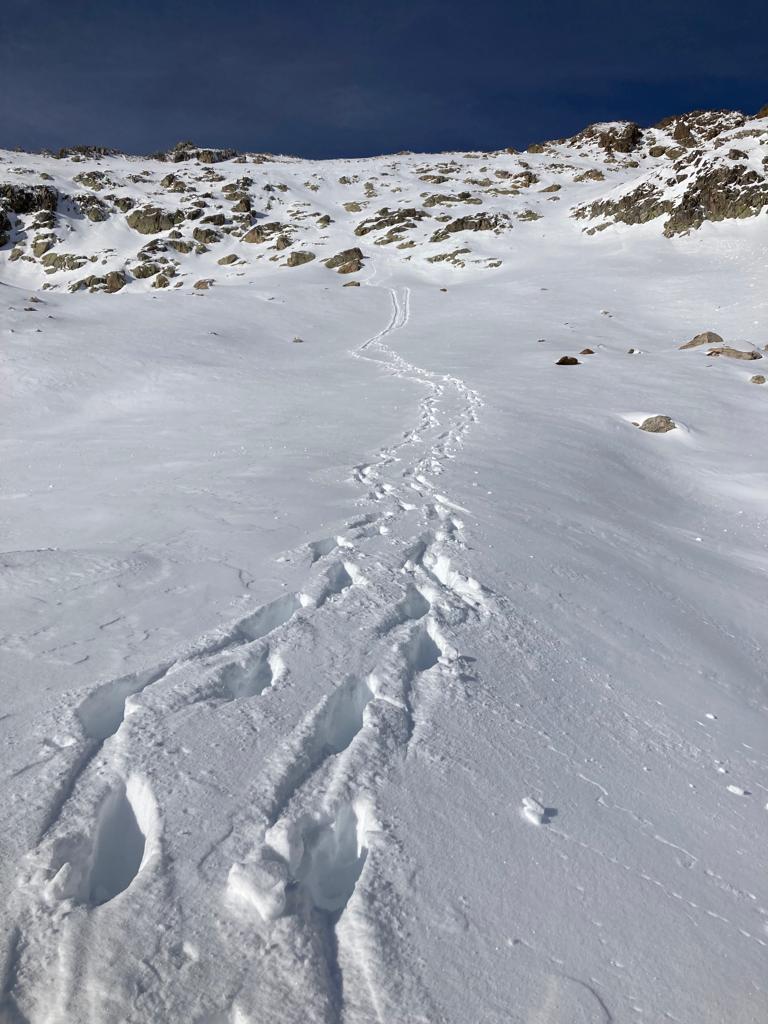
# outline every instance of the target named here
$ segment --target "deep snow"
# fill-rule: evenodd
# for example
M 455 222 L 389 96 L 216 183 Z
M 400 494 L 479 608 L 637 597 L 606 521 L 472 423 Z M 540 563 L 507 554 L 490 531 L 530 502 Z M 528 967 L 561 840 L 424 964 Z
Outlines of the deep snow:
M 740 347 L 766 344 L 766 216 L 666 240 L 653 225 L 585 237 L 567 220 L 532 226 L 497 270 L 409 266 L 377 252 L 360 275 L 364 287 L 343 289 L 319 266 L 232 279 L 207 293 L 39 294 L 38 312 L 29 314 L 23 279 L 2 286 L 4 376 L 2 518 L 2 884 L 5 1020 L 39 1022 L 465 1022 L 749 1024 L 767 1019 L 766 526 L 765 387 L 747 383 L 763 364 L 720 361 L 676 346 L 708 328 Z M 632 422 L 657 413 L 671 415 L 679 429 L 660 436 L 639 431 Z M 553 364 L 588 345 L 596 352 L 574 368 Z

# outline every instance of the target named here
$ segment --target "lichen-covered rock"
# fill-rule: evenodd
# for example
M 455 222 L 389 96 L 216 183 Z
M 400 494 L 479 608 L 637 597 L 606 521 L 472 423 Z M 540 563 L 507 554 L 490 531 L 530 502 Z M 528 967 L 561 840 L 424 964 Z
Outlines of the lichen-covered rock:
M 761 384 L 766 384 L 766 377 L 763 375 L 753 375 L 750 379 L 750 383 Z
M 169 230 L 184 219 L 184 215 L 179 211 L 168 211 L 153 207 L 142 207 L 131 212 L 126 218 L 127 225 L 141 234 L 157 234 Z
M 158 274 L 154 279 L 152 283 L 152 287 L 159 289 L 166 288 L 169 286 L 170 282 L 169 278 L 164 274 Z
M 648 432 L 659 433 L 663 433 L 668 432 L 676 428 L 676 424 L 669 416 L 663 415 L 656 415 L 645 419 L 639 426 L 641 430 Z
M 305 250 L 293 252 L 287 259 L 285 265 L 289 267 L 295 267 L 300 266 L 312 261 L 316 258 L 314 253 Z
M 238 261 L 239 257 L 235 254 L 229 254 L 218 259 L 217 261 L 218 265 L 226 266 L 234 263 Z

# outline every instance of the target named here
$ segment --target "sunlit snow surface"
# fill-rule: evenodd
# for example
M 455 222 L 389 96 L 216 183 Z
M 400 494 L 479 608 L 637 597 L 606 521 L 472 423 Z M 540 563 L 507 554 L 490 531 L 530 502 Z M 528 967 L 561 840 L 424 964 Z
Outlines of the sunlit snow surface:
M 767 218 L 704 227 L 687 238 L 665 240 L 656 225 L 586 235 L 563 214 L 470 243 L 502 267 L 411 264 L 372 244 L 356 289 L 318 263 L 293 270 L 264 262 L 237 275 L 209 266 L 212 290 L 71 295 L 39 291 L 36 312 L 28 312 L 33 273 L 16 265 L 0 288 L 2 353 L 2 771 L 0 893 L 5 998 L 0 1020 L 33 1024 L 357 1022 L 750 1024 L 768 1019 L 766 595 L 768 591 L 768 387 L 748 383 L 765 363 L 718 360 L 676 346 L 708 328 L 739 348 L 765 345 Z M 662 413 L 680 425 L 666 435 L 641 432 L 632 423 Z M 553 365 L 587 346 L 595 351 L 574 368 Z M 328 255 L 356 240 L 338 226 Z

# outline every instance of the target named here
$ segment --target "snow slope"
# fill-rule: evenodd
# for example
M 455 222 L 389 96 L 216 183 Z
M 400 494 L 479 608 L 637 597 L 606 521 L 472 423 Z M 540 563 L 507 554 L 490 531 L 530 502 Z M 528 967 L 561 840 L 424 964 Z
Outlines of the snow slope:
M 472 247 L 464 266 L 426 260 L 431 248 L 366 247 L 363 270 L 339 278 L 318 260 L 290 269 L 264 258 L 220 269 L 218 248 L 180 260 L 181 289 L 157 290 L 134 278 L 117 295 L 42 289 L 38 263 L 2 262 L 3 462 L 1 904 L 4 1020 L 36 1022 L 500 1022 L 763 1022 L 768 941 L 765 616 L 768 471 L 762 430 L 768 389 L 749 382 L 764 366 L 677 348 L 705 328 L 744 351 L 766 345 L 766 213 L 666 238 L 658 221 L 586 234 L 568 211 L 603 183 L 566 183 L 545 216 L 502 233 L 461 233 L 441 250 Z M 333 216 L 323 254 L 354 244 L 338 174 L 387 177 L 402 208 L 416 205 L 412 174 L 384 158 L 341 166 L 285 164 L 297 182 L 324 174 L 320 196 Z M 115 219 L 73 227 L 73 242 L 92 249 L 96 231 L 122 267 L 134 238 Z M 653 414 L 671 415 L 678 429 L 651 435 L 633 425 Z M 26 164 L 61 175 L 62 161 L 24 155 Z M 207 291 L 187 287 L 193 276 L 216 278 Z M 571 368 L 555 360 L 593 349 Z M 52 275 L 65 284 L 88 271 Z

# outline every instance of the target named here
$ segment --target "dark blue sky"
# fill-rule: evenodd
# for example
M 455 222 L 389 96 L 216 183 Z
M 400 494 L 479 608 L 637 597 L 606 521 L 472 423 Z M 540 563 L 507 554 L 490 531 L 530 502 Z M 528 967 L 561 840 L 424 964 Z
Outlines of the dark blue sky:
M 364 155 L 408 149 L 435 150 L 516 146 L 573 133 L 591 121 L 626 118 L 646 123 L 692 108 L 733 107 L 752 112 L 768 102 L 768 0 L 728 3 L 705 0 L 539 0 L 482 0 L 460 3 L 449 0 L 269 0 L 0 0 L 0 146 L 34 148 L 90 143 L 147 153 L 187 138 L 202 144 L 313 156 Z

